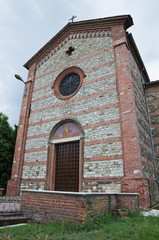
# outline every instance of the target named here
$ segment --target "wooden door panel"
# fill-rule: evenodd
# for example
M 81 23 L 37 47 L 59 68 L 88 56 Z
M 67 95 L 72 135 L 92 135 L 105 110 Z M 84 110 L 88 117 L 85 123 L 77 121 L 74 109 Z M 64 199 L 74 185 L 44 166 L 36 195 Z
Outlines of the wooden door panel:
M 65 191 L 78 192 L 79 190 L 79 141 L 74 141 L 76 142 L 72 142 L 57 144 L 56 147 L 56 161 L 55 180 L 55 191 Z

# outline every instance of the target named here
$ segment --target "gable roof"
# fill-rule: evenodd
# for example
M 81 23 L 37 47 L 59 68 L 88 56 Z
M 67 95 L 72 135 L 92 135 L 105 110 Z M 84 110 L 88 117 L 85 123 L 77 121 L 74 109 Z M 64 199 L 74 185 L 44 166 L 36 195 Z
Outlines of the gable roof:
M 24 65 L 25 68 L 29 69 L 32 64 L 36 62 L 44 55 L 49 52 L 53 45 L 54 45 L 59 42 L 70 33 L 72 32 L 87 31 L 100 30 L 113 27 L 113 26 L 122 25 L 123 25 L 125 30 L 129 28 L 129 27 L 133 25 L 133 21 L 130 15 L 122 15 L 118 16 L 110 17 L 95 19 L 82 21 L 74 22 L 70 22 L 63 28 L 49 41 L 32 57 L 27 61 Z

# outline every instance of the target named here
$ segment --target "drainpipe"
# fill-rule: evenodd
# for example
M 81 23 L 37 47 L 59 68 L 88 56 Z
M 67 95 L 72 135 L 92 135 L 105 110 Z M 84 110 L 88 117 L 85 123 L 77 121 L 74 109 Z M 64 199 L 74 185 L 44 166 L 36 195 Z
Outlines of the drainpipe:
M 145 83 L 143 82 L 142 84 L 143 86 L 145 98 L 146 103 L 146 107 L 148 118 L 149 127 L 151 142 L 153 157 L 154 164 L 155 178 L 158 184 L 159 184 L 158 175 L 157 176 L 156 162 L 154 150 L 154 146 L 153 141 L 152 132 L 150 118 L 148 106 L 148 104 L 146 90 Z M 141 73 L 141 77 L 143 81 L 143 77 L 142 73 L 145 69 L 143 68 L 140 73 Z

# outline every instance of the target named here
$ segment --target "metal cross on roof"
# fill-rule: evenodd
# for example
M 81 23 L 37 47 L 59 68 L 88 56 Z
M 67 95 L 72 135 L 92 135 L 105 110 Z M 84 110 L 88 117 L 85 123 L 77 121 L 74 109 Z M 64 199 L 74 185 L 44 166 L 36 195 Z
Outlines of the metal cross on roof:
M 68 19 L 73 22 L 74 20 L 74 18 L 78 17 L 73 15 L 71 19 Z

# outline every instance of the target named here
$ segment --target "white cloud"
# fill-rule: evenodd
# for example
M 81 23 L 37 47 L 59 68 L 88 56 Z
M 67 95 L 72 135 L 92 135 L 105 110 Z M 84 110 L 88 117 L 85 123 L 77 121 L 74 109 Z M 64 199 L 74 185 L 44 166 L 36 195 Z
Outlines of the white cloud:
M 150 81 L 152 81 L 159 80 L 159 57 L 158 59 L 149 61 L 149 63 L 147 65 L 147 70 L 150 76 L 151 76 Z
M 158 26 L 159 22 L 159 16 L 158 12 L 159 6 L 159 0 L 153 0 L 149 1 L 141 0 L 134 0 L 132 1 L 126 0 L 65 0 L 61 1 L 57 0 L 13 0 L 0 0 L 0 64 L 1 68 L 0 75 L 0 87 L 1 91 L 0 98 L 0 111 L 4 111 L 9 117 L 11 125 L 18 124 L 18 123 L 23 91 L 24 87 L 22 83 L 17 81 L 14 77 L 15 73 L 19 74 L 25 81 L 27 78 L 27 71 L 22 65 L 32 56 L 48 41 L 61 29 L 67 24 L 72 15 L 77 15 L 76 21 L 97 18 L 107 17 L 116 15 L 131 14 L 135 25 L 127 31 L 132 32 L 136 43 L 151 80 L 159 79 L 159 72 L 158 68 L 159 64 L 159 46 L 158 42 L 159 36 Z
M 24 2 L 27 6 L 28 4 L 29 10 L 32 14 L 32 17 L 35 17 L 39 22 L 39 19 L 42 20 L 44 19 L 44 14 L 42 10 L 44 9 L 41 7 L 41 3 L 43 2 L 36 0 L 24 0 Z M 45 4 L 46 6 L 47 4 L 46 0 L 45 2 L 44 0 Z

